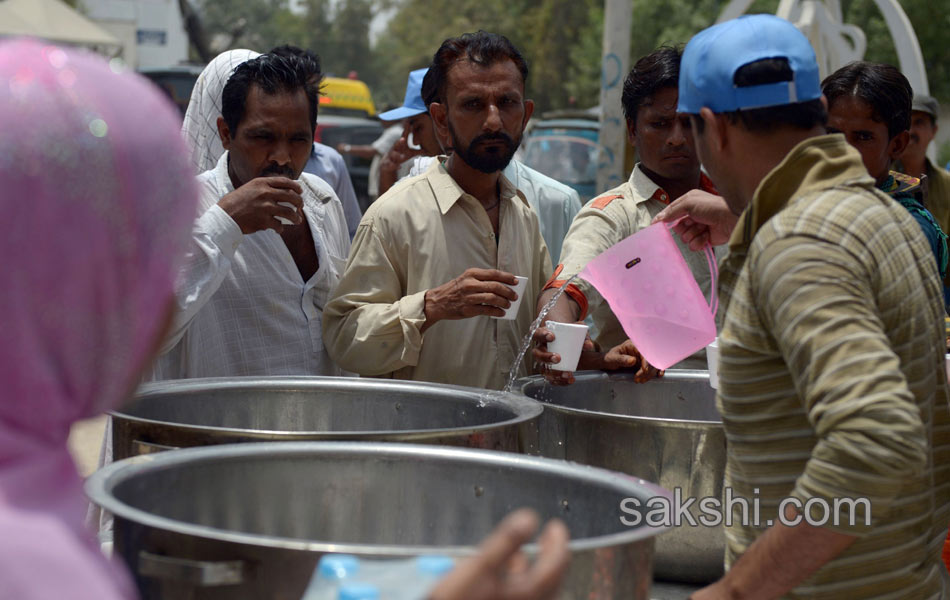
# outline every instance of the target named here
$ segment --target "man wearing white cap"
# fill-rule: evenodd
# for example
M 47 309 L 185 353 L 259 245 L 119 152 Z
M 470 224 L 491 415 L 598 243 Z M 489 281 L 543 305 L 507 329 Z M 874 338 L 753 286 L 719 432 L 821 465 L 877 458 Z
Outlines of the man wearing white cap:
M 950 396 L 943 364 L 943 302 L 935 261 L 920 228 L 907 211 L 876 189 L 858 154 L 841 135 L 823 135 L 826 116 L 815 55 L 807 39 L 789 22 L 770 15 L 753 15 L 722 23 L 697 34 L 686 47 L 682 60 L 678 111 L 689 115 L 699 156 L 724 199 L 684 198 L 658 214 L 658 221 L 688 216 L 677 228 L 686 243 L 729 242 L 729 253 L 721 267 L 720 305 L 725 311 L 721 328 L 718 402 L 728 443 L 725 485 L 729 495 L 758 506 L 754 511 L 735 503 L 726 506 L 726 576 L 692 598 L 941 598 L 950 592 L 939 551 L 950 520 Z

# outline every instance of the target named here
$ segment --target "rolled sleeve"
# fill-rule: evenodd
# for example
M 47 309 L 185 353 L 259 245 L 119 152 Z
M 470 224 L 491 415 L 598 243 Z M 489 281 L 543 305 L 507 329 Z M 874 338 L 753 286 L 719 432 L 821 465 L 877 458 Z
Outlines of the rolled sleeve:
M 325 308 L 323 318 L 323 335 L 329 354 L 342 368 L 367 376 L 383 375 L 418 363 L 422 345 L 421 328 L 425 321 L 424 306 L 425 290 L 404 296 L 402 280 L 392 256 L 376 230 L 374 221 L 364 219 L 357 231 L 346 268 L 333 296 Z
M 624 238 L 622 226 L 611 214 L 609 205 L 606 209 L 593 207 L 590 203 L 576 215 L 564 240 L 560 255 L 561 269 L 557 279 L 565 281 L 581 272 L 589 262 Z M 578 278 L 573 281 L 573 288 L 586 299 L 585 305 L 598 306 L 603 300 L 597 290 L 584 279 Z
M 763 320 L 780 349 L 817 440 L 801 476 L 797 479 L 792 495 L 803 503 L 812 498 L 824 500 L 832 511 L 838 499 L 868 498 L 871 508 L 871 527 L 877 517 L 887 513 L 908 481 L 920 475 L 927 465 L 927 437 L 918 407 L 902 371 L 899 358 L 892 349 L 876 306 L 865 266 L 840 246 L 800 235 L 774 241 L 761 251 L 751 267 L 756 288 L 753 292 Z M 850 523 L 851 507 L 838 502 L 839 525 L 828 522 L 829 529 L 853 535 L 868 533 L 863 510 L 857 511 L 857 523 Z
M 192 230 L 192 236 L 176 281 L 175 294 L 177 309 L 168 333 L 158 351 L 159 355 L 167 353 L 179 342 L 198 313 L 210 300 L 217 291 L 230 271 L 235 254 L 243 239 L 243 234 L 237 223 L 215 203 L 197 219 Z

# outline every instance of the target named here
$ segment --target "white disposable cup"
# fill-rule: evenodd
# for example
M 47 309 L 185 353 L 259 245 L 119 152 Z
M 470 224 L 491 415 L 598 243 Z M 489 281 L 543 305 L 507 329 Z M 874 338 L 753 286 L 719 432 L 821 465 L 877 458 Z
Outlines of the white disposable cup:
M 946 354 L 945 357 L 945 367 L 947 372 L 948 378 L 949 380 L 950 378 L 950 354 Z
M 718 389 L 718 383 L 719 379 L 718 375 L 719 369 L 719 356 L 718 337 L 714 341 L 707 346 L 706 351 L 710 386 L 714 389 Z
M 514 320 L 517 316 L 518 310 L 524 294 L 528 280 L 527 277 L 516 276 L 517 284 L 513 286 L 507 286 L 515 291 L 518 296 L 516 300 L 512 301 L 510 307 L 505 310 L 505 314 L 500 317 L 491 317 L 494 318 L 504 320 Z
M 578 363 L 588 331 L 588 326 L 583 324 L 564 323 L 553 321 L 546 321 L 545 326 L 555 337 L 554 342 L 548 342 L 547 347 L 549 352 L 558 354 L 561 362 L 549 364 L 551 369 L 555 370 L 572 372 L 576 370 Z
M 293 225 L 293 222 L 285 218 L 278 216 L 273 217 L 284 225 Z M 277 204 L 291 209 L 297 212 L 297 207 L 293 204 L 288 202 L 278 202 Z

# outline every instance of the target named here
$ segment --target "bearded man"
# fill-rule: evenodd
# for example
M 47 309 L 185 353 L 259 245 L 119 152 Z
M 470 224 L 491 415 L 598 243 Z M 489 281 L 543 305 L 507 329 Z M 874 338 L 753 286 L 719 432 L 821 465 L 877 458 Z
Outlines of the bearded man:
M 454 154 L 433 163 L 425 173 L 399 183 L 378 199 L 365 214 L 359 226 L 343 276 L 324 312 L 323 337 L 330 355 L 346 369 L 364 375 L 428 381 L 501 389 L 533 319 L 533 303 L 552 267 L 536 215 L 525 198 L 501 173 L 514 155 L 533 110 L 533 101 L 525 99 L 526 63 L 517 49 L 502 35 L 480 32 L 446 40 L 435 54 L 430 69 L 439 98 L 428 107 L 441 139 L 449 141 Z M 529 278 L 514 320 L 499 319 L 516 299 L 516 275 Z

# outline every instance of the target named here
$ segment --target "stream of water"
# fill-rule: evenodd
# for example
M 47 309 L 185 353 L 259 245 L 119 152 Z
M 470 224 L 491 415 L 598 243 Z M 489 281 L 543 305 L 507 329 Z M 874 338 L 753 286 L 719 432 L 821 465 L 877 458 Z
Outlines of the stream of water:
M 527 334 L 523 339 L 521 348 L 511 368 L 506 386 L 503 391 L 509 392 L 514 382 L 518 377 L 518 372 L 523 361 L 525 353 L 531 344 L 534 335 L 536 331 L 542 324 L 547 314 L 553 307 L 569 285 L 579 276 L 575 274 L 563 284 L 551 298 L 542 308 L 538 316 L 532 324 Z

